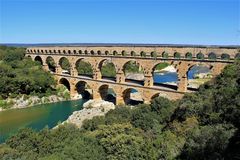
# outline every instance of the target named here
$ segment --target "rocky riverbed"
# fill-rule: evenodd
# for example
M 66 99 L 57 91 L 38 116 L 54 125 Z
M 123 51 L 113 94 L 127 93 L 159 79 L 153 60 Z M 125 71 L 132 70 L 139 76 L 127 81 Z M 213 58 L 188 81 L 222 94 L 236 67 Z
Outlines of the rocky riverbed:
M 90 100 L 83 104 L 83 108 L 82 110 L 73 112 L 73 114 L 64 122 L 62 123 L 70 123 L 74 124 L 78 127 L 80 128 L 82 125 L 84 120 L 92 119 L 93 117 L 98 116 L 102 116 L 106 114 L 109 111 L 113 109 L 115 109 L 115 105 L 113 103 L 102 100 Z
M 25 108 L 40 104 L 53 103 L 66 100 L 65 98 L 55 95 L 53 95 L 45 97 L 41 97 L 41 98 L 37 96 L 33 96 L 27 97 L 23 95 L 24 96 L 22 96 L 18 98 L 9 98 L 5 100 L 1 100 L 9 107 L 3 108 L 0 107 L 0 111 L 2 111 L 8 109 Z

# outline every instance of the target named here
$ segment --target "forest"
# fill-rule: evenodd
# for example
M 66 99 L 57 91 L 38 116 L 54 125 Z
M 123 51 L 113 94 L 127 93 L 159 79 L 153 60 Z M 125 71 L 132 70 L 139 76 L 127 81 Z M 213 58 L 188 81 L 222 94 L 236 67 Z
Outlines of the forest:
M 240 60 L 227 66 L 220 75 L 205 84 L 201 85 L 198 92 L 186 94 L 181 100 L 171 101 L 162 97 L 158 97 L 151 101 L 151 104 L 140 104 L 132 108 L 128 106 L 117 106 L 115 110 L 111 110 L 104 116 L 95 117 L 91 120 L 85 121 L 81 129 L 70 124 L 66 124 L 56 129 L 45 128 L 39 132 L 33 130 L 29 128 L 22 129 L 16 134 L 9 138 L 5 143 L 0 145 L 0 159 L 6 160 L 11 159 L 36 160 L 34 159 L 47 160 L 69 159 L 94 160 L 119 160 L 134 159 L 139 160 L 143 159 L 152 160 L 162 159 L 170 160 L 174 159 L 179 160 L 197 160 L 236 159 L 240 159 Z M 22 60 L 23 64 L 14 62 L 22 59 L 21 55 L 17 60 L 18 56 L 8 57 L 1 56 L 2 62 L 0 65 L 0 72 L 1 80 L 4 79 L 4 87 L 0 85 L 1 95 L 9 96 L 12 92 L 15 94 L 27 92 L 47 92 L 47 88 L 53 84 L 45 72 L 38 71 L 47 77 L 43 78 L 35 78 L 36 72 L 32 73 L 34 66 L 39 67 L 35 62 L 26 63 L 27 59 Z M 30 84 L 28 88 L 22 88 L 16 91 L 9 87 L 9 91 L 6 89 L 8 85 L 20 85 L 24 82 Z M 9 76 L 16 76 L 16 83 L 11 83 L 7 81 Z M 42 84 L 42 89 L 34 88 L 35 84 Z M 12 71 L 13 67 L 20 68 L 27 70 Z M 3 88 L 7 90 L 3 92 Z M 17 75 L 24 75 L 23 77 Z

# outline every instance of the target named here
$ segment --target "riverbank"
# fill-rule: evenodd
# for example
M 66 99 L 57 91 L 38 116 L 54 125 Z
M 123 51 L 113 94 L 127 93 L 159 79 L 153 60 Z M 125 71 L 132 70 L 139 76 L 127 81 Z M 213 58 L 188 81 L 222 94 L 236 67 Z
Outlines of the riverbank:
M 30 107 L 37 105 L 42 104 L 54 103 L 68 100 L 68 99 L 61 96 L 55 95 L 48 96 L 42 97 L 41 98 L 37 96 L 33 96 L 27 97 L 24 95 L 18 98 L 9 98 L 5 100 L 1 100 L 2 106 L 4 107 L 0 107 L 0 112 L 3 111 L 13 109 L 20 109 Z

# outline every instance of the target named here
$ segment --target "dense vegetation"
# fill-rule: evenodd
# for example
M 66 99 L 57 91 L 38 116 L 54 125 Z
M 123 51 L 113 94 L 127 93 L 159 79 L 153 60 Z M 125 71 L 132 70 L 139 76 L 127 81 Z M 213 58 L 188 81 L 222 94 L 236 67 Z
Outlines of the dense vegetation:
M 81 61 L 78 63 L 77 64 L 77 68 L 78 74 L 87 75 L 93 75 L 93 70 L 91 64 L 87 62 Z
M 105 117 L 96 117 L 91 120 L 86 121 L 80 130 L 71 125 L 66 125 L 54 130 L 44 129 L 40 132 L 36 132 L 30 129 L 23 129 L 6 141 L 6 144 L 0 145 L 0 158 L 3 159 L 50 159 L 112 159 L 118 159 L 122 160 L 131 159 L 190 159 L 188 160 L 197 159 L 240 159 L 240 153 L 240 61 L 226 67 L 221 75 L 215 79 L 201 86 L 199 92 L 191 94 L 186 94 L 183 99 L 173 102 L 161 97 L 154 99 L 150 105 L 142 104 L 132 108 L 124 106 L 120 106 L 115 109 L 107 113 Z
M 1 81 L 0 86 L 0 108 L 1 106 L 2 100 L 9 98 L 14 98 L 23 95 L 36 95 L 41 96 L 46 95 L 50 95 L 56 92 L 53 87 L 55 86 L 55 82 L 53 78 L 50 73 L 43 71 L 39 63 L 35 62 L 28 58 L 25 58 L 24 56 L 25 48 L 20 48 L 0 46 L 0 77 Z M 2 104 L 3 106 L 7 104 Z
M 111 77 L 116 77 L 116 71 L 115 67 L 113 63 L 106 63 L 106 64 L 102 66 L 101 70 L 102 76 Z
M 51 86 L 55 85 L 55 82 L 52 76 L 48 72 L 44 72 L 41 67 L 37 62 L 35 62 L 28 58 L 24 58 L 24 55 L 25 49 L 21 48 L 7 47 L 1 47 L 0 50 L 0 75 L 1 79 L 0 90 L 0 95 L 2 98 L 6 98 L 9 96 L 16 96 L 20 94 L 33 94 L 51 92 L 52 87 Z

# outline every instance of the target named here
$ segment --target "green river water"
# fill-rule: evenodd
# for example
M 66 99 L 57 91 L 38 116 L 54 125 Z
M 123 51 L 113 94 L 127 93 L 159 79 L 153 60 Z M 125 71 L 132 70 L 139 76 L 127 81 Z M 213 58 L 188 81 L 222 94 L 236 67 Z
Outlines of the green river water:
M 83 104 L 86 100 L 78 100 L 74 101 L 67 101 L 48 104 L 44 104 L 31 107 L 22 109 L 13 109 L 0 112 L 0 143 L 2 143 L 10 136 L 14 134 L 20 129 L 26 127 L 30 127 L 36 130 L 40 130 L 47 126 L 50 128 L 52 128 L 58 124 L 60 122 L 62 122 L 66 120 L 74 111 L 82 109 Z

